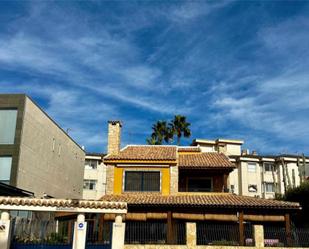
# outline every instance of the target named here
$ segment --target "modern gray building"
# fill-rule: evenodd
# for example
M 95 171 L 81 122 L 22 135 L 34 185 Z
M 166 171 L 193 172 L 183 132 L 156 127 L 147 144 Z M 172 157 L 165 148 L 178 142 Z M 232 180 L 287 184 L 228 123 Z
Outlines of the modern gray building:
M 84 167 L 85 153 L 81 147 L 64 131 L 30 98 L 23 94 L 0 94 L 0 182 L 32 192 L 38 197 L 45 196 L 50 196 L 58 198 L 82 198 Z

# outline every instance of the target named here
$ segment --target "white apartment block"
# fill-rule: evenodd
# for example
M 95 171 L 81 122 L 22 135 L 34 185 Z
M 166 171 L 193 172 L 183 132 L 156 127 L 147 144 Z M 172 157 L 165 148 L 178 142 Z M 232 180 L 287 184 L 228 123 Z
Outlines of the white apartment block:
M 242 150 L 241 147 L 244 141 L 238 140 L 219 139 L 215 140 L 195 139 L 192 144 L 199 146 L 205 152 L 217 151 L 226 154 L 237 167 L 229 176 L 228 183 L 229 191 L 239 195 L 250 196 L 270 199 L 275 197 L 276 195 L 283 195 L 286 189 L 297 186 L 309 176 L 309 158 L 296 155 L 277 155 L 267 156 L 259 155 L 254 151 L 250 154 L 248 150 Z
M 85 159 L 84 179 L 83 192 L 83 199 L 96 200 L 102 197 L 106 192 L 106 167 L 103 163 L 102 157 L 106 155 L 102 154 L 92 153 L 87 153 Z

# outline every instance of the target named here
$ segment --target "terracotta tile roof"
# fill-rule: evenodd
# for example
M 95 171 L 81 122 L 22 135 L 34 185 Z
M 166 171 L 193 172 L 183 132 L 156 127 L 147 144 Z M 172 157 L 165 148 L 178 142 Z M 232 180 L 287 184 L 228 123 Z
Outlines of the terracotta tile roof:
M 190 146 L 186 147 L 178 147 L 177 150 L 179 152 L 201 152 L 201 151 L 200 147 L 192 146 L 188 147 Z
M 105 157 L 104 156 L 104 161 L 115 160 L 140 160 L 159 161 L 166 160 L 171 161 L 175 160 L 176 163 L 176 146 L 166 146 L 144 145 L 129 145 L 120 151 L 119 154 L 115 155 L 110 154 Z
M 70 208 L 80 208 L 103 209 L 126 209 L 127 207 L 126 203 L 122 202 L 116 202 L 98 201 L 82 200 L 60 199 L 47 199 L 29 198 L 7 197 L 0 197 L 0 206 L 3 205 L 24 206 L 41 207 L 47 207 Z
M 208 153 L 187 154 L 179 155 L 179 160 L 178 164 L 180 168 L 235 168 L 235 165 L 229 161 L 229 160 L 224 154 L 215 152 L 206 152 Z
M 240 196 L 232 194 L 221 193 L 205 194 L 194 194 L 190 193 L 186 194 L 184 193 L 182 194 L 165 196 L 153 194 L 134 194 L 112 195 L 106 195 L 101 198 L 101 200 L 108 201 L 116 201 L 127 202 L 128 206 L 132 205 L 145 206 L 170 206 L 187 207 L 220 208 L 234 208 L 257 209 L 300 209 L 300 205 L 297 203 L 263 199 L 251 197 Z

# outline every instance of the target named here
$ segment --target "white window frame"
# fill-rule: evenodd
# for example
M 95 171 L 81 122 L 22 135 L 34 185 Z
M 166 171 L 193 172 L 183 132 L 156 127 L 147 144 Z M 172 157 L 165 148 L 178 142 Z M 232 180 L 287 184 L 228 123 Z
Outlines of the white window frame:
M 253 162 L 248 162 L 247 165 L 247 172 L 250 173 L 256 173 L 257 171 L 257 163 Z M 250 166 L 253 166 L 254 164 L 255 169 L 254 167 L 254 171 L 250 169 L 249 165 Z
M 95 179 L 84 179 L 83 184 L 83 190 L 94 191 L 98 190 L 97 189 L 97 180 Z M 84 185 L 86 181 L 89 182 L 89 186 L 90 186 L 90 182 L 95 182 L 94 189 L 86 188 L 84 188 Z
M 273 182 L 265 182 L 265 192 L 268 193 L 274 193 L 275 191 L 275 186 Z M 273 187 L 272 186 L 272 191 L 268 191 L 267 189 L 267 185 L 269 185 L 270 183 Z
M 270 167 L 274 167 L 274 164 L 273 163 L 265 162 L 263 163 L 264 171 L 265 172 L 272 172 L 272 168 L 269 169 L 271 170 L 266 170 L 266 165 L 268 165 Z M 274 170 L 275 172 L 275 167 Z
M 99 164 L 97 160 L 93 159 L 86 159 L 85 164 L 85 169 L 88 170 L 97 170 Z M 91 161 L 92 162 L 95 161 L 96 163 L 96 165 L 94 169 L 91 165 Z

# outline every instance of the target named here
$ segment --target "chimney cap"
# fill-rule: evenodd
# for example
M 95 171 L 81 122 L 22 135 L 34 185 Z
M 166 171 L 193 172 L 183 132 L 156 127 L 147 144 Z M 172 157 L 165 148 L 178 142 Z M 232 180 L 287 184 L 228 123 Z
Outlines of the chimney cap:
M 109 119 L 108 124 L 112 124 L 113 125 L 119 124 L 120 127 L 122 127 L 122 122 L 119 120 L 110 120 Z

